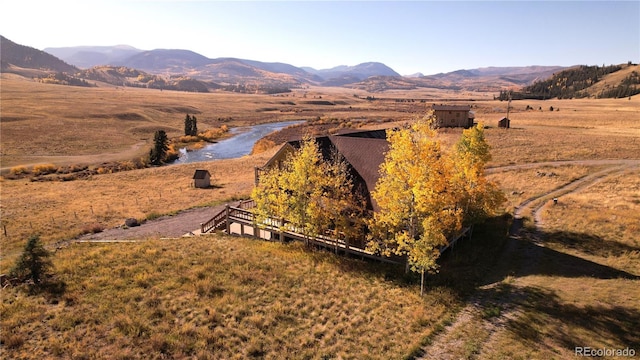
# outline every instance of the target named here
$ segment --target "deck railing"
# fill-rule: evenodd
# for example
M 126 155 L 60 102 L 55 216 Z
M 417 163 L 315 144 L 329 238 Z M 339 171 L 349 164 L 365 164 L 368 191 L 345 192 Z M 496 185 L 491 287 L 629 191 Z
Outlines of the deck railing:
M 241 227 L 248 226 L 267 231 L 273 235 L 277 235 L 282 242 L 285 238 L 302 241 L 321 246 L 342 251 L 349 253 L 356 254 L 386 262 L 398 263 L 397 259 L 388 259 L 377 255 L 360 247 L 351 245 L 340 236 L 336 236 L 329 231 L 324 234 L 315 236 L 305 235 L 303 231 L 292 226 L 288 221 L 281 219 L 269 219 L 257 225 L 255 215 L 250 209 L 255 208 L 255 202 L 251 200 L 240 202 L 237 207 L 227 205 L 224 209 L 208 221 L 200 225 L 202 233 L 206 233 L 215 230 L 221 230 L 225 229 L 229 232 L 232 223 L 240 224 Z M 447 245 L 443 246 L 439 249 L 441 253 L 453 247 L 462 238 L 471 235 L 472 227 L 463 228 L 460 234 L 449 241 Z M 258 236 L 256 231 L 254 231 L 254 236 Z
M 359 247 L 351 245 L 342 239 L 336 238 L 332 236 L 331 232 L 321 235 L 312 236 L 304 234 L 301 230 L 294 227 L 287 221 L 282 219 L 270 219 L 267 221 L 261 222 L 259 226 L 260 230 L 268 232 L 278 237 L 282 241 L 286 238 L 294 240 L 303 241 L 319 246 L 334 249 L 361 256 L 378 260 L 383 262 L 398 263 L 397 259 L 391 259 L 379 256 L 373 253 Z M 249 210 L 255 207 L 254 201 L 244 201 L 239 203 L 237 207 L 228 205 L 211 219 L 201 225 L 201 231 L 204 233 L 215 230 L 221 230 L 226 229 L 228 232 L 232 223 L 257 228 L 255 214 Z M 256 231 L 253 236 L 258 236 Z

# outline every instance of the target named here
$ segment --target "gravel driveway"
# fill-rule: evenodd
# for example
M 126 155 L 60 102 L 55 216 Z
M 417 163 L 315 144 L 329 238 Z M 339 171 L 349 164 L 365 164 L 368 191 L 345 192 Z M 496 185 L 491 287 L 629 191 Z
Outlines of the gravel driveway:
M 220 211 L 225 208 L 224 204 L 213 207 L 197 208 L 186 210 L 172 216 L 165 216 L 149 221 L 145 222 L 139 226 L 127 228 L 121 227 L 109 229 L 103 231 L 99 233 L 83 235 L 77 239 L 81 241 L 94 240 L 131 240 L 144 239 L 152 237 L 169 238 L 173 238 L 180 237 L 192 231 L 200 228 L 200 224 L 209 220 Z

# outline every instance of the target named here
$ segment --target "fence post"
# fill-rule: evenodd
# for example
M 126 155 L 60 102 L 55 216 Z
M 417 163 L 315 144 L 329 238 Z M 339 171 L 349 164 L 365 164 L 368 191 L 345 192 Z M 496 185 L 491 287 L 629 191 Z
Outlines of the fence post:
M 204 223 L 200 223 L 201 234 L 204 234 L 205 233 L 204 228 Z

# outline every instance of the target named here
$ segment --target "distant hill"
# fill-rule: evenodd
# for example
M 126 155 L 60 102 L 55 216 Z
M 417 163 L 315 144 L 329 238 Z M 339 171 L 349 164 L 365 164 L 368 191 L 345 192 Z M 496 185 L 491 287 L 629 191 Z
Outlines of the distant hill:
M 368 62 L 352 66 L 343 65 L 328 69 L 316 69 L 275 62 L 270 63 L 236 58 L 221 58 L 211 59 L 190 50 L 172 49 L 141 50 L 127 45 L 109 46 L 87 46 L 46 49 L 49 53 L 14 43 L 1 36 L 1 72 L 14 72 L 24 76 L 35 77 L 44 82 L 80 86 L 94 86 L 98 83 L 106 83 L 118 86 L 129 86 L 202 92 L 219 89 L 229 91 L 251 93 L 275 93 L 286 92 L 293 88 L 307 85 L 340 86 L 375 92 L 396 89 L 434 88 L 453 90 L 500 92 L 500 97 L 508 97 L 509 92 L 513 98 L 586 97 L 625 97 L 640 92 L 640 70 L 634 65 L 617 65 L 605 68 L 582 66 L 569 68 L 557 66 L 494 67 L 465 69 L 425 76 L 420 73 L 403 77 L 386 65 L 378 62 Z
M 324 79 L 322 85 L 333 86 L 339 86 L 353 83 L 361 81 L 373 76 L 383 76 L 400 77 L 400 75 L 392 69 L 384 64 L 377 62 L 369 62 L 351 66 L 343 65 L 328 69 L 317 70 L 308 67 L 304 68 L 307 72 L 310 72 Z
M 53 54 L 77 66 L 85 68 L 104 65 L 121 66 L 137 69 L 156 74 L 185 75 L 204 81 L 211 81 L 226 84 L 254 84 L 262 81 L 266 86 L 295 87 L 305 83 L 323 85 L 329 84 L 336 86 L 357 82 L 372 76 L 400 76 L 396 72 L 384 64 L 372 62 L 351 66 L 341 66 L 330 69 L 317 70 L 309 68 L 302 68 L 279 62 L 269 63 L 252 60 L 233 58 L 221 58 L 211 59 L 189 50 L 171 49 L 160 49 L 145 51 L 124 45 L 110 47 L 90 47 L 46 48 Z
M 119 60 L 107 65 L 114 65 L 130 67 L 154 73 L 187 73 L 191 70 L 206 65 L 212 61 L 204 56 L 189 50 L 165 49 L 158 49 L 156 50 L 146 51 L 140 52 L 130 57 Z
M 2 72 L 19 72 L 19 68 L 44 70 L 56 72 L 65 72 L 72 73 L 78 70 L 76 67 L 72 66 L 52 55 L 37 49 L 17 44 L 6 38 L 0 35 L 0 54 L 2 55 L 0 61 L 0 68 Z
M 71 47 L 45 48 L 44 51 L 80 68 L 85 69 L 100 65 L 114 64 L 139 53 L 144 51 L 127 45 L 119 45 L 115 46 L 85 46 Z
M 405 75 L 402 77 L 413 78 L 424 77 L 424 74 L 420 72 L 416 72 L 418 73 L 408 74 L 410 75 Z
M 208 92 L 213 85 L 187 77 L 173 77 L 169 79 L 156 75 L 151 74 L 135 69 L 125 67 L 107 66 L 96 66 L 76 73 L 76 76 L 87 80 L 96 81 L 119 86 L 137 87 L 158 89 L 197 92 Z
M 581 65 L 560 71 L 546 79 L 537 81 L 531 85 L 523 87 L 520 91 L 512 92 L 502 91 L 498 99 L 505 100 L 509 98 L 516 99 L 546 99 L 553 98 L 564 99 L 589 97 L 606 98 L 618 98 L 630 96 L 640 93 L 640 66 L 631 64 L 624 65 L 596 66 Z
M 393 89 L 434 88 L 454 90 L 497 91 L 509 89 L 516 90 L 548 77 L 565 68 L 557 66 L 493 67 L 459 70 L 451 72 L 425 76 L 421 74 L 403 77 L 387 65 L 377 62 L 368 62 L 352 66 L 343 65 L 327 69 L 316 69 L 308 67 L 299 67 L 279 62 L 271 63 L 235 58 L 221 58 L 211 59 L 189 50 L 171 49 L 160 49 L 145 51 L 128 46 L 123 45 L 110 47 L 47 48 L 65 60 L 75 65 L 94 66 L 103 65 L 122 66 L 147 72 L 154 75 L 188 77 L 232 91 L 248 91 L 271 92 L 298 87 L 308 84 L 324 86 L 343 86 L 377 92 Z
M 517 89 L 541 79 L 546 79 L 556 71 L 564 70 L 564 67 L 554 66 L 529 66 L 527 67 L 496 67 L 472 69 L 464 69 L 451 72 L 428 75 L 397 77 L 399 76 L 374 76 L 356 83 L 344 84 L 344 86 L 371 91 L 381 91 L 393 89 L 432 88 L 451 90 L 482 91 L 496 92 L 507 89 Z
M 498 91 L 504 89 L 517 89 L 523 86 L 529 85 L 538 80 L 547 78 L 557 71 L 561 71 L 565 67 L 555 66 L 529 66 L 525 67 L 490 67 L 484 68 L 459 70 L 451 72 L 425 76 L 421 77 L 416 80 L 420 86 L 462 90 L 491 91 Z

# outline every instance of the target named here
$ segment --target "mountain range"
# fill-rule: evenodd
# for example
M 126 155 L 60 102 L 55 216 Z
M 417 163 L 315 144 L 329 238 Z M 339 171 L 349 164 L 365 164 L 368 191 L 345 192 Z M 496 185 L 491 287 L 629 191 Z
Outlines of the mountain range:
M 47 48 L 42 51 L 14 43 L 0 36 L 2 47 L 2 72 L 27 68 L 60 72 L 83 79 L 106 82 L 121 85 L 155 87 L 192 91 L 205 91 L 216 89 L 246 92 L 278 92 L 287 89 L 309 85 L 350 87 L 374 92 L 395 89 L 435 88 L 458 90 L 496 91 L 529 85 L 538 80 L 544 79 L 565 68 L 556 66 L 494 67 L 464 70 L 425 76 L 420 73 L 403 77 L 387 65 L 377 62 L 368 62 L 352 66 L 343 65 L 328 69 L 315 69 L 308 67 L 300 67 L 278 62 L 273 63 L 235 58 L 208 58 L 191 50 L 171 49 L 141 50 L 127 45 L 107 46 L 90 46 Z M 179 81 L 184 87 L 187 83 L 188 88 L 176 87 Z

